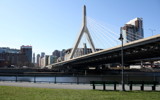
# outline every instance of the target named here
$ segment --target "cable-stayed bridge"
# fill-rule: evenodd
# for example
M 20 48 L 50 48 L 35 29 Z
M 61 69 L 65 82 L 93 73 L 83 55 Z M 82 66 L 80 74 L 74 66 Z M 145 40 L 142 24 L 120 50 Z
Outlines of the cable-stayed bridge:
M 81 69 L 91 67 L 95 67 L 102 66 L 106 64 L 116 63 L 119 64 L 121 63 L 121 43 L 118 39 L 120 35 L 116 33 L 107 28 L 101 24 L 100 24 L 93 19 L 89 17 L 86 17 L 86 8 L 84 5 L 83 12 L 83 17 L 82 26 L 73 48 L 71 48 L 67 58 L 66 60 L 61 62 L 55 63 L 51 65 L 53 69 L 70 69 L 74 68 Z M 148 61 L 155 61 L 160 60 L 160 35 L 156 35 L 148 38 L 141 39 L 131 42 L 124 44 L 123 50 L 124 52 L 124 60 L 125 64 L 130 64 L 138 62 L 141 63 Z M 139 34 L 135 34 L 136 37 L 142 38 Z M 132 36 L 129 37 L 132 38 Z

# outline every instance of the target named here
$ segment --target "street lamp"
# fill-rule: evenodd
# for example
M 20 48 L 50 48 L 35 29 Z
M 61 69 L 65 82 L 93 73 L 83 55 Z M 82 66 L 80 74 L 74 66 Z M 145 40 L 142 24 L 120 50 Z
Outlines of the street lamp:
M 119 39 L 122 43 L 121 50 L 121 61 L 122 73 L 122 77 L 121 81 L 122 87 L 122 91 L 125 91 L 124 76 L 124 68 L 123 55 L 123 36 L 121 32 L 120 35 Z

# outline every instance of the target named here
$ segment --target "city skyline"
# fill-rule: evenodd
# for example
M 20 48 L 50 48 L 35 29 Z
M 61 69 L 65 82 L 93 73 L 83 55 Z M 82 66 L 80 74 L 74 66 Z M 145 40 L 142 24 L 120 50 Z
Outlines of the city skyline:
M 7 47 L 19 49 L 23 45 L 32 45 L 34 51 L 37 55 L 44 51 L 47 55 L 51 55 L 54 50 L 60 50 L 65 49 L 72 48 L 75 41 L 77 35 L 80 29 L 82 20 L 82 8 L 85 3 L 87 10 L 87 16 L 88 16 L 97 20 L 108 26 L 110 29 L 116 33 L 120 33 L 120 27 L 130 20 L 139 17 L 143 18 L 144 26 L 144 37 L 148 37 L 154 35 L 159 34 L 160 28 L 159 22 L 160 14 L 158 13 L 160 1 L 158 0 L 136 0 L 132 1 L 126 0 L 103 0 L 99 1 L 97 0 L 93 1 L 89 0 L 77 0 L 79 1 L 71 0 L 49 0 L 45 1 L 41 0 L 33 0 L 35 1 L 30 0 L 24 1 L 26 0 L 14 0 L 16 1 L 8 0 L 2 0 L 0 3 L 0 30 L 1 36 L 0 43 L 0 47 Z

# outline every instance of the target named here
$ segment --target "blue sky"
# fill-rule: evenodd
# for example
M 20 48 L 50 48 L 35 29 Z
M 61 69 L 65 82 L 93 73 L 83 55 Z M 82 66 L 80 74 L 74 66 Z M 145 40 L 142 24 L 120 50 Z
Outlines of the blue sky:
M 88 16 L 106 25 L 110 25 L 110 29 L 115 32 L 119 34 L 120 27 L 130 20 L 137 17 L 142 17 L 143 19 L 144 33 L 145 37 L 152 36 L 152 31 L 148 29 L 156 30 L 153 31 L 154 35 L 160 34 L 160 0 L 0 0 L 0 47 L 6 47 L 15 48 L 19 49 L 21 45 L 33 45 L 33 52 L 38 53 L 42 52 L 46 52 L 46 54 L 50 54 L 56 49 L 60 50 L 65 49 L 71 48 L 75 41 L 77 35 L 80 30 L 81 26 L 82 18 L 82 8 L 84 4 L 87 6 L 87 16 Z

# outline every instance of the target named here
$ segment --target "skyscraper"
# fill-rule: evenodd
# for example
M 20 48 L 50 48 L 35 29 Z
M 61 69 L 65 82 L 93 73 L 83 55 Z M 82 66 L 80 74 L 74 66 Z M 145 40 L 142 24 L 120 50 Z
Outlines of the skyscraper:
M 41 58 L 43 58 L 45 56 L 45 52 L 41 52 Z
M 35 53 L 33 53 L 33 61 L 32 61 L 34 65 L 35 63 Z
M 126 26 L 121 27 L 121 29 L 120 30 L 123 35 L 123 39 L 124 37 L 123 42 L 126 43 L 136 40 L 141 39 L 144 37 L 143 28 L 143 22 L 142 18 L 136 18 L 132 20 L 131 20 L 124 25 Z
M 53 55 L 49 55 L 48 59 L 48 63 L 49 65 L 54 63 L 54 56 Z
M 37 67 L 40 67 L 40 54 L 37 54 Z
M 58 58 L 59 56 L 60 58 L 60 51 L 58 50 L 54 50 L 56 51 L 53 51 L 52 55 Z
M 41 52 L 41 55 L 39 59 L 39 67 L 44 67 L 44 63 L 45 59 L 44 61 L 45 53 L 46 52 Z
M 48 65 L 48 61 L 49 55 L 46 55 L 39 60 L 41 60 L 40 63 L 41 63 L 40 66 L 42 68 L 46 67 Z
M 62 51 L 60 51 L 60 57 L 64 57 L 65 53 L 65 49 L 62 49 Z
M 22 45 L 21 48 L 21 53 L 25 55 L 27 59 L 27 62 L 31 63 L 32 61 L 32 46 L 27 46 L 29 45 L 26 46 Z

